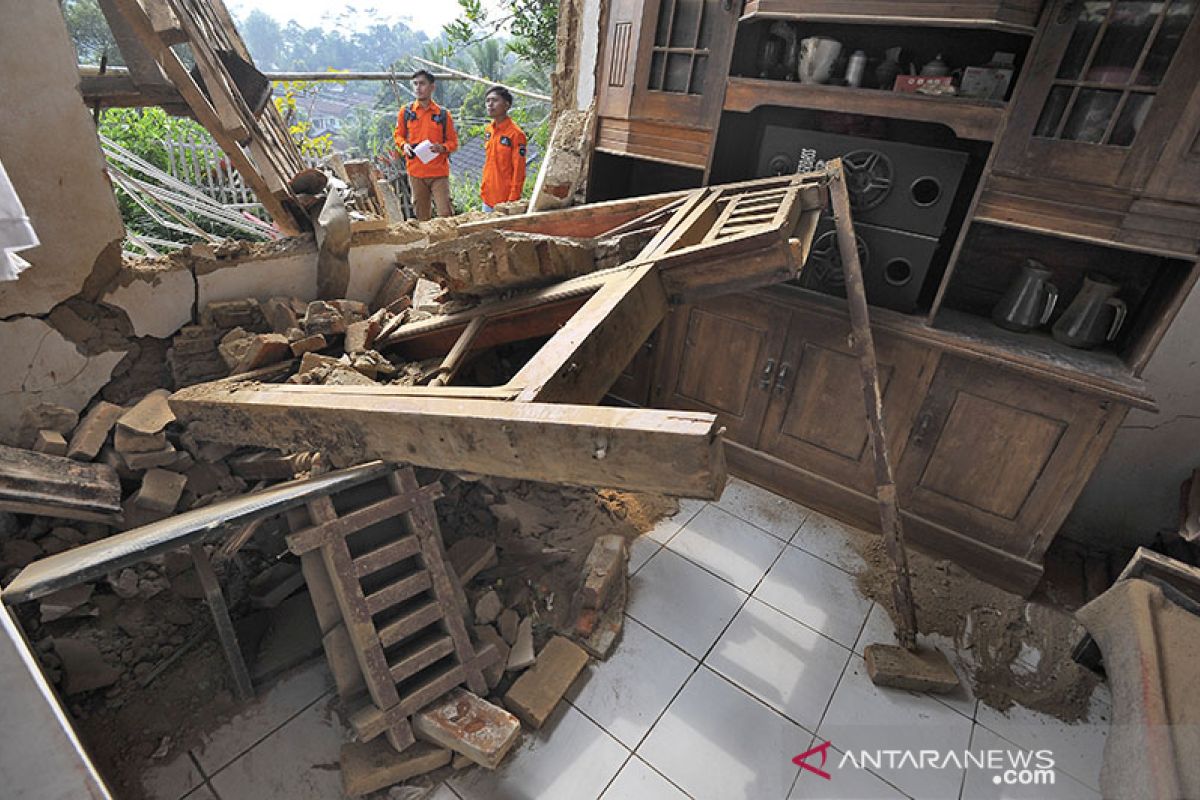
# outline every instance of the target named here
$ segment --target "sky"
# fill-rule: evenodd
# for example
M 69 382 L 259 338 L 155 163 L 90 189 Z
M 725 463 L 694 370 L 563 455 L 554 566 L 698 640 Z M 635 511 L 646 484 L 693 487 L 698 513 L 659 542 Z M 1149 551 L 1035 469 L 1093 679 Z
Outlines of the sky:
M 323 18 L 330 19 L 338 17 L 348 12 L 349 27 L 366 26 L 374 22 L 388 22 L 403 21 L 411 27 L 432 36 L 438 35 L 444 25 L 458 16 L 459 6 L 455 0 L 227 0 L 227 5 L 236 17 L 242 18 L 255 8 L 284 23 L 293 19 L 304 27 L 315 27 L 322 23 Z

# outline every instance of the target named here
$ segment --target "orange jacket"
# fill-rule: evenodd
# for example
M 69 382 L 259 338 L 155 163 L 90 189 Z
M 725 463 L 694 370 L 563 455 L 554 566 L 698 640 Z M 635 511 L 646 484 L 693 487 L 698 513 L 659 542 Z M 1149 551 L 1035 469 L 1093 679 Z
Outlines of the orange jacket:
M 486 155 L 480 192 L 483 202 L 489 206 L 520 199 L 526 176 L 526 159 L 527 137 L 510 117 L 498 124 L 488 123 L 486 130 Z
M 400 109 L 394 134 L 395 144 L 403 156 L 405 143 L 414 147 L 426 140 L 436 144 L 444 144 L 450 153 L 458 150 L 458 139 L 450 113 L 431 101 L 427 108 L 422 108 L 417 100 Z M 427 164 L 416 157 L 406 158 L 407 171 L 410 176 L 418 178 L 448 177 L 449 173 L 449 154 L 440 154 Z

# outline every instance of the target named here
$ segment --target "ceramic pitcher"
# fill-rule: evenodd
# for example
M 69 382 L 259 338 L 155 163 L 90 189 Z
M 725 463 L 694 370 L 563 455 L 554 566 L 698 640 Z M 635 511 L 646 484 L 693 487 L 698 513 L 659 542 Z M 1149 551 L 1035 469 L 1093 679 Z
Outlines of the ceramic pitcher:
M 843 46 L 839 41 L 823 37 L 811 37 L 801 40 L 799 58 L 799 78 L 802 83 L 809 84 L 822 84 L 828 82 L 831 76 L 834 64 L 841 52 Z
M 1081 289 L 1066 311 L 1053 327 L 1052 332 L 1055 339 L 1069 346 L 1086 349 L 1115 339 L 1126 319 L 1127 309 L 1125 302 L 1115 297 L 1120 288 L 1118 284 L 1098 273 L 1092 273 L 1085 277 Z
M 1002 328 L 1019 332 L 1027 332 L 1048 322 L 1056 305 L 1059 294 L 1057 288 L 1051 281 L 1052 272 L 1036 260 L 1028 259 L 1022 267 L 1021 272 L 1008 288 L 1002 299 L 995 307 L 992 314 L 993 321 Z

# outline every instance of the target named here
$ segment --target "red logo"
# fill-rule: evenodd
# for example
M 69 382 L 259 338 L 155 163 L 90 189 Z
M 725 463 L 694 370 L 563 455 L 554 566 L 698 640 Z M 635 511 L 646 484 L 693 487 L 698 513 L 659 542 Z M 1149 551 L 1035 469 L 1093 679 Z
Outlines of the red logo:
M 820 756 L 820 767 L 824 767 L 827 759 L 827 750 L 831 745 L 831 741 L 827 741 L 797 756 L 793 759 L 793 763 L 802 768 L 806 769 L 827 780 L 831 780 L 831 775 L 822 769 L 807 762 L 807 758 L 819 752 Z

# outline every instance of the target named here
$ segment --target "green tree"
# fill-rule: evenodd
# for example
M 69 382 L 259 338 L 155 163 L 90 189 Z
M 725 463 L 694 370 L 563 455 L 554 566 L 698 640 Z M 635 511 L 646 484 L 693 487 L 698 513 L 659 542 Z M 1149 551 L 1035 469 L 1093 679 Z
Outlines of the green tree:
M 512 35 L 506 46 L 509 50 L 528 63 L 544 69 L 552 68 L 557 59 L 557 36 L 558 0 L 503 0 L 503 10 L 498 13 L 490 12 L 482 0 L 457 0 L 463 14 L 459 19 L 445 27 L 450 42 L 461 45 L 493 38 L 507 26 Z
M 77 52 L 78 64 L 98 65 L 106 53 L 110 65 L 124 65 L 124 61 L 113 37 L 107 21 L 96 0 L 63 0 L 62 9 L 69 33 Z

